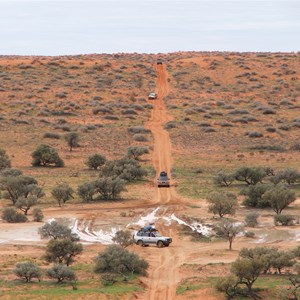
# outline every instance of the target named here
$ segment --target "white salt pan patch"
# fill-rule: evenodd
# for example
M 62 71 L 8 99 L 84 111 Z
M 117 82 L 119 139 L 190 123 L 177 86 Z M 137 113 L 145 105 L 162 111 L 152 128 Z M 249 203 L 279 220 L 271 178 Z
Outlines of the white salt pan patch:
M 193 222 L 192 224 L 189 224 L 175 216 L 173 213 L 170 217 L 170 219 L 177 222 L 178 224 L 187 226 L 192 229 L 192 230 L 197 232 L 205 236 L 207 236 L 211 235 L 211 228 L 209 228 L 209 227 L 197 222 Z
M 174 214 L 173 214 L 169 216 L 162 216 L 164 217 L 155 216 L 158 211 L 160 208 L 159 206 L 147 215 L 142 217 L 136 222 L 128 224 L 126 227 L 128 227 L 132 225 L 138 225 L 142 227 L 148 224 L 159 220 L 163 220 L 169 223 L 170 225 L 172 221 L 176 221 L 179 225 L 183 225 L 187 226 L 192 229 L 192 230 L 197 232 L 206 236 L 209 236 L 211 233 L 211 228 L 202 224 L 197 222 L 193 222 L 192 224 L 188 224 L 188 223 L 180 219 Z
M 138 222 L 128 224 L 126 227 L 129 227 L 131 225 L 140 225 L 138 226 L 142 227 L 146 225 L 150 225 L 148 224 L 151 223 L 159 219 L 159 218 L 155 216 L 156 212 L 160 209 L 159 208 L 158 206 L 157 208 L 147 215 L 140 218 Z
M 86 221 L 83 225 L 79 225 L 79 223 L 77 219 L 75 219 L 71 227 L 72 232 L 75 233 L 79 236 L 81 241 L 84 241 L 94 243 L 109 244 L 113 244 L 112 238 L 114 237 L 116 233 L 121 228 L 114 228 L 114 227 L 109 230 L 105 230 L 107 231 L 101 229 L 97 231 L 92 230 L 91 231 L 89 227 L 90 223 L 86 223 Z

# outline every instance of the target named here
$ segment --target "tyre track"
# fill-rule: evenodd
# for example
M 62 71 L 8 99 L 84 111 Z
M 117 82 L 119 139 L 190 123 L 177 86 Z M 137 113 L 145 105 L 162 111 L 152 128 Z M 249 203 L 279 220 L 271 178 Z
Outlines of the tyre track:
M 173 300 L 176 296 L 176 287 L 180 280 L 179 268 L 184 261 L 185 255 L 184 250 L 179 246 L 176 229 L 171 226 L 168 231 L 168 235 L 173 238 L 173 242 L 170 247 L 166 247 L 162 249 L 149 249 L 150 261 L 150 266 L 149 277 L 144 281 L 148 287 L 142 299 L 153 300 Z M 151 117 L 146 126 L 152 133 L 154 137 L 154 146 L 152 154 L 152 160 L 156 171 L 156 175 L 154 182 L 156 187 L 156 179 L 161 171 L 166 171 L 170 176 L 173 162 L 171 153 L 172 149 L 169 134 L 163 127 L 165 123 L 174 119 L 168 114 L 164 103 L 164 99 L 168 94 L 170 90 L 168 83 L 168 79 L 165 65 L 156 65 L 157 82 L 156 80 L 158 98 L 152 102 L 154 106 Z M 156 188 L 156 196 L 152 203 L 166 206 L 165 209 L 174 211 L 177 208 L 173 204 L 179 205 L 182 201 L 178 197 L 173 186 L 169 188 Z M 171 186 L 173 182 L 171 178 Z M 172 207 L 167 206 L 172 204 Z

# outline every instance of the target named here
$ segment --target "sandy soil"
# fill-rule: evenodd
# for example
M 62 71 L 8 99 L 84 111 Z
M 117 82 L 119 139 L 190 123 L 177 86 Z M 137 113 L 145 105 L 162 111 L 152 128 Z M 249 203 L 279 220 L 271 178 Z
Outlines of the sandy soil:
M 221 263 L 230 263 L 236 259 L 239 250 L 244 247 L 267 246 L 275 246 L 284 249 L 293 248 L 297 243 L 295 236 L 299 238 L 299 226 L 275 228 L 272 223 L 273 213 L 265 209 L 260 218 L 261 227 L 252 231 L 258 232 L 258 238 L 252 240 L 241 236 L 235 240 L 233 246 L 234 251 L 227 251 L 228 245 L 226 241 L 202 242 L 194 242 L 180 232 L 180 228 L 176 222 L 164 222 L 160 219 L 155 226 L 164 234 L 173 237 L 172 246 L 164 248 L 131 246 L 130 250 L 136 252 L 148 261 L 150 265 L 147 277 L 141 278 L 141 285 L 145 290 L 133 296 L 137 299 L 164 299 L 185 299 L 189 298 L 213 300 L 224 299 L 209 286 L 200 290 L 187 292 L 182 295 L 176 295 L 176 288 L 182 283 L 193 278 L 204 279 L 210 276 L 214 277 L 227 275 L 229 266 L 215 265 Z M 172 92 L 168 82 L 168 74 L 166 70 L 166 65 L 154 65 L 157 76 L 156 91 L 159 97 L 155 100 L 148 100 L 154 107 L 146 126 L 153 133 L 154 141 L 152 154 L 152 159 L 156 174 L 153 185 L 147 184 L 143 185 L 144 201 L 138 199 L 121 201 L 113 203 L 67 204 L 63 208 L 53 207 L 44 209 L 45 220 L 56 218 L 76 219 L 82 222 L 89 221 L 89 227 L 98 228 L 125 227 L 129 224 L 133 224 L 143 216 L 147 216 L 157 208 L 157 216 L 168 217 L 173 214 L 179 217 L 185 215 L 189 217 L 200 218 L 205 222 L 212 223 L 216 221 L 207 212 L 207 204 L 200 199 L 194 200 L 187 200 L 177 194 L 175 189 L 176 183 L 171 177 L 171 187 L 157 189 L 156 184 L 156 179 L 159 173 L 164 170 L 171 174 L 174 153 L 169 134 L 164 128 L 164 124 L 174 118 L 167 111 L 164 100 Z M 2 256 L 0 262 L 4 263 L 7 257 L 15 256 L 19 261 L 24 258 L 40 259 L 44 251 L 44 246 L 47 241 L 40 240 L 36 230 L 43 224 L 31 222 L 23 224 L 7 224 L 0 222 L 0 249 Z M 104 250 L 105 246 L 96 241 L 91 244 L 85 243 L 85 251 L 76 261 L 91 263 L 97 252 Z M 245 209 L 240 209 L 235 217 L 238 221 L 243 221 L 245 214 L 249 212 Z M 289 210 L 294 213 L 299 211 L 299 200 Z M 185 153 L 190 149 L 182 149 L 181 155 Z M 120 212 L 126 213 L 126 217 L 121 217 Z M 11 273 L 5 279 L 15 277 Z M 43 246 L 35 249 L 35 245 Z
M 184 255 L 185 251 L 178 245 L 178 239 L 176 236 L 176 230 L 170 227 L 169 236 L 173 236 L 173 243 L 174 247 L 165 248 L 150 259 L 151 263 L 151 269 L 149 273 L 149 276 L 145 281 L 148 287 L 146 294 L 144 295 L 144 299 L 148 299 L 152 300 L 157 299 L 174 299 L 176 294 L 176 287 L 180 280 L 179 272 L 179 268 L 184 260 Z M 152 131 L 154 138 L 154 147 L 152 156 L 153 162 L 157 175 L 164 170 L 171 174 L 172 161 L 171 144 L 168 132 L 163 129 L 163 125 L 167 122 L 172 120 L 172 117 L 168 115 L 163 100 L 169 93 L 169 86 L 167 80 L 167 73 L 164 65 L 156 65 L 157 79 L 157 89 L 158 97 L 155 101 L 154 107 L 150 121 L 147 123 L 147 127 Z M 175 192 L 175 188 L 171 186 L 170 188 L 157 188 L 157 194 L 156 203 L 162 205 L 179 204 L 180 202 Z

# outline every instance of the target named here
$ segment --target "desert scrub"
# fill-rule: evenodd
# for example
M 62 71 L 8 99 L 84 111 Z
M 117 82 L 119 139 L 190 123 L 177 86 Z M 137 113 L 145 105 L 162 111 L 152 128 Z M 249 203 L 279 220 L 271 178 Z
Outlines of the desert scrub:
M 56 139 L 60 139 L 60 135 L 57 133 L 50 132 L 46 132 L 45 134 L 44 132 L 43 138 Z

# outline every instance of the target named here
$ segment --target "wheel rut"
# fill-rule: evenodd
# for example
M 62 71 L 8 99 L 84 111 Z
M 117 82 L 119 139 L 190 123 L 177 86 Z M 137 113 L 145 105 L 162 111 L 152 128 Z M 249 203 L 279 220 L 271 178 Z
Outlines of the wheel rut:
M 184 250 L 178 242 L 177 231 L 174 226 L 166 228 L 168 235 L 172 237 L 173 241 L 170 247 L 158 248 L 149 247 L 150 263 L 150 268 L 148 277 L 143 280 L 146 284 L 147 288 L 141 299 L 154 300 L 173 300 L 176 296 L 176 287 L 180 280 L 179 268 L 184 261 L 185 255 Z M 168 76 L 165 65 L 158 65 L 154 68 L 156 69 L 157 79 L 156 83 L 158 98 L 150 102 L 154 105 L 150 119 L 145 126 L 152 131 L 154 139 L 154 145 L 152 155 L 153 164 L 156 171 L 155 185 L 156 187 L 156 179 L 161 171 L 166 171 L 170 176 L 173 162 L 172 155 L 172 148 L 170 138 L 168 133 L 164 128 L 165 123 L 174 119 L 168 114 L 164 103 L 164 99 L 168 94 L 170 90 L 168 82 Z M 166 211 L 170 209 L 174 212 L 178 208 L 184 203 L 177 195 L 171 177 L 171 188 L 156 188 L 156 194 L 153 203 L 159 206 L 163 206 Z

